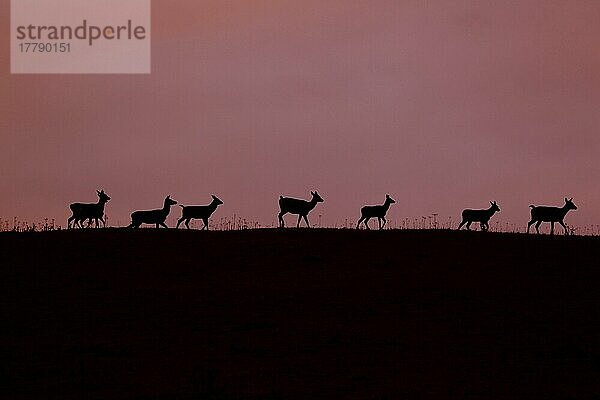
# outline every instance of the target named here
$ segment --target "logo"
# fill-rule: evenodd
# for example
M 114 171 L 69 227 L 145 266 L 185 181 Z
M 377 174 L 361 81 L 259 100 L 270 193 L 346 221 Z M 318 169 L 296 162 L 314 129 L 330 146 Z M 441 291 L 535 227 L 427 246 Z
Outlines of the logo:
M 107 74 L 128 73 L 137 73 L 146 74 L 151 72 L 150 9 L 150 0 L 11 0 L 11 70 L 12 74 L 59 73 L 103 73 Z

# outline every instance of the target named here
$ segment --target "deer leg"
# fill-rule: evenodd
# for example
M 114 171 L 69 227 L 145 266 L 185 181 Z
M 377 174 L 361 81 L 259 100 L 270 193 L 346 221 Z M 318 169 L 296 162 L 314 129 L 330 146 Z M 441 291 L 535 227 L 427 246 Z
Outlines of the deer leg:
M 279 223 L 279 225 L 282 229 L 285 225 L 283 217 L 286 213 L 285 214 L 282 210 L 278 215 Z
M 299 228 L 302 217 L 299 213 L 297 221 L 297 228 Z
M 472 223 L 472 221 L 468 221 L 466 226 L 468 231 L 469 229 L 470 231 L 470 227 Z
M 382 228 L 382 222 L 381 217 L 377 217 L 379 230 L 383 229 Z
M 68 218 L 68 229 L 72 228 L 71 227 L 71 223 L 74 219 L 74 216 L 72 216 Z
M 360 223 L 364 221 L 365 217 L 363 216 L 361 216 L 361 217 L 358 221 L 356 228 L 357 229 L 359 229 Z
M 560 223 L 559 224 L 564 228 L 564 231 L 565 235 L 568 235 L 568 229 L 567 227 L 562 220 L 558 222 Z
M 310 228 L 310 226 L 309 222 L 307 218 L 307 215 L 304 215 L 303 218 L 305 221 L 308 228 Z
M 203 229 L 209 230 L 209 223 L 208 218 L 204 218 L 206 219 L 203 219 L 204 226 Z
M 458 230 L 460 230 L 464 224 L 466 224 L 467 221 L 463 219 L 461 223 L 459 225 L 457 229 Z
M 178 220 L 176 226 L 175 230 L 176 229 L 178 229 L 180 225 L 184 220 L 184 218 L 182 217 L 179 219 Z
M 161 224 L 159 225 L 163 226 L 163 227 L 168 229 L 168 227 L 165 223 L 164 221 L 159 223 Z M 158 225 L 157 226 L 158 228 Z
M 536 221 L 532 220 L 528 222 L 527 233 L 531 232 L 530 231 L 530 229 L 531 225 L 535 223 L 535 222 Z
M 386 218 L 385 217 L 381 217 L 381 218 L 383 221 L 382 229 L 384 226 L 385 228 L 385 226 L 387 222 Z
M 191 218 L 185 220 L 185 225 L 187 229 L 191 229 L 189 223 L 190 225 Z
M 104 218 L 105 217 L 100 217 L 101 222 L 103 223 L 103 227 L 106 228 L 106 222 Z
M 367 217 L 364 222 L 364 224 L 367 230 L 371 229 L 370 228 L 368 224 L 368 222 L 371 218 L 372 217 Z
M 539 226 L 541 225 L 542 221 L 538 221 L 535 226 L 536 231 L 539 235 L 540 232 L 539 231 Z
M 99 228 L 99 218 L 95 218 L 95 228 Z
M 551 221 L 551 230 L 550 234 L 553 235 L 554 233 L 554 228 L 555 222 L 553 221 Z

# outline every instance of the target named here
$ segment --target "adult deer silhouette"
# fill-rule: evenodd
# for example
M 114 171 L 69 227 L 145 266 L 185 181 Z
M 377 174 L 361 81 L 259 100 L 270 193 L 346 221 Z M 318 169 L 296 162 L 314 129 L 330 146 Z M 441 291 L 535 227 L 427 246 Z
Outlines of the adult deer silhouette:
M 311 191 L 312 197 L 310 201 L 299 199 L 280 196 L 279 202 L 280 210 L 278 216 L 280 227 L 285 227 L 283 216 L 289 213 L 298 215 L 297 226 L 299 228 L 301 220 L 303 218 L 308 228 L 310 225 L 307 216 L 310 211 L 320 202 L 324 201 L 316 191 Z
M 381 205 L 365 206 L 361 208 L 361 216 L 357 224 L 356 228 L 358 229 L 363 221 L 366 229 L 370 229 L 368 222 L 371 218 L 377 218 L 379 225 L 379 229 L 383 229 L 383 228 L 387 222 L 385 216 L 391 204 L 396 203 L 387 193 L 386 195 L 385 202 Z
M 131 215 L 131 223 L 127 228 L 139 228 L 141 224 L 155 224 L 156 228 L 159 228 L 159 226 L 168 227 L 165 223 L 165 221 L 170 212 L 171 206 L 177 204 L 177 201 L 173 200 L 168 195 L 164 200 L 163 208 L 161 209 L 138 211 L 134 211 Z
M 531 211 L 531 220 L 528 222 L 527 233 L 529 233 L 532 224 L 536 223 L 535 228 L 537 233 L 539 234 L 539 227 L 542 222 L 551 222 L 551 230 L 550 234 L 554 235 L 554 226 L 557 221 L 564 229 L 565 235 L 568 235 L 568 229 L 563 220 L 569 210 L 577 210 L 577 206 L 572 202 L 573 198 L 569 199 L 565 198 L 565 203 L 563 207 L 554 207 L 530 205 Z
M 104 215 L 105 204 L 111 199 L 103 190 L 99 191 L 97 189 L 98 203 L 73 203 L 68 207 L 72 210 L 72 215 L 68 220 L 68 228 L 71 228 L 71 224 L 73 221 L 73 227 L 77 226 L 82 228 L 81 221 L 88 219 L 88 228 L 91 224 L 92 219 L 94 219 L 97 228 L 99 225 L 98 220 L 102 221 L 104 228 L 106 225 Z
M 212 195 L 212 200 L 210 204 L 201 206 L 188 206 L 180 205 L 182 208 L 182 217 L 178 220 L 176 228 L 178 228 L 181 223 L 185 221 L 185 224 L 188 229 L 190 229 L 189 222 L 193 219 L 202 219 L 204 225 L 202 229 L 209 230 L 209 220 L 210 216 L 214 213 L 218 206 L 223 204 L 223 201 L 218 198 L 214 195 Z
M 459 231 L 465 223 L 468 231 L 470 230 L 470 226 L 472 222 L 479 222 L 482 231 L 489 231 L 489 220 L 496 212 L 500 212 L 500 209 L 495 201 L 490 201 L 490 207 L 487 209 L 466 209 L 462 211 L 462 220 L 458 228 Z

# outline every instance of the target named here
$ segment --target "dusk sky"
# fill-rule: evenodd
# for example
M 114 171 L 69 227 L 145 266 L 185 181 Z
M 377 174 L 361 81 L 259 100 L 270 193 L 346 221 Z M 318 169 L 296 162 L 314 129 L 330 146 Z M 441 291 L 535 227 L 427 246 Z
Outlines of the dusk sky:
M 167 193 L 183 204 L 207 204 L 214 193 L 226 203 L 215 213 L 215 219 L 235 215 L 268 225 L 276 221 L 279 194 L 307 198 L 315 188 L 325 200 L 310 217 L 315 224 L 320 213 L 324 225 L 358 220 L 361 205 L 382 203 L 387 192 L 397 201 L 389 211 L 390 222 L 438 213 L 441 220 L 458 218 L 463 207 L 484 208 L 495 199 L 503 210 L 496 219 L 526 226 L 530 204 L 562 205 L 564 196 L 573 197 L 579 209 L 565 217 L 568 224 L 581 226 L 600 223 L 600 1 L 358 1 L 302 0 L 237 1 L 175 0 L 152 2 L 152 73 L 148 75 L 11 75 L 9 57 L 9 0 L 0 0 L 0 25 L 4 34 L 0 46 L 0 218 L 30 220 L 53 218 L 65 226 L 70 202 L 96 202 L 96 189 L 103 189 L 113 198 L 106 208 L 112 225 L 129 223 L 129 214 L 136 209 L 160 208 Z M 167 221 L 172 227 L 181 210 L 176 207 Z

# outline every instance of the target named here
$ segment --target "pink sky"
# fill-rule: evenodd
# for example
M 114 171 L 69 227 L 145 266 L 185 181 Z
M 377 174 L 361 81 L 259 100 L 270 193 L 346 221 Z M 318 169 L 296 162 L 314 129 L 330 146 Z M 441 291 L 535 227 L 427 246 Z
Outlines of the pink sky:
M 96 201 L 95 190 L 103 187 L 113 199 L 106 208 L 112 222 L 127 223 L 131 210 L 160 207 L 166 194 L 186 204 L 208 204 L 212 192 L 225 201 L 215 218 L 236 214 L 268 225 L 276 219 L 279 194 L 308 198 L 310 189 L 317 189 L 326 200 L 311 217 L 314 223 L 322 213 L 324 225 L 358 218 L 361 205 L 382 202 L 387 192 L 398 201 L 390 210 L 391 221 L 437 213 L 457 219 L 463 207 L 486 207 L 489 200 L 497 200 L 502 210 L 499 219 L 525 225 L 529 216 L 529 203 L 562 205 L 563 196 L 572 196 L 580 209 L 566 218 L 573 225 L 600 224 L 599 148 L 600 144 L 600 2 L 594 1 L 322 1 L 207 1 L 185 0 L 153 1 L 152 75 L 9 75 L 9 0 L 0 0 L 0 24 L 4 32 L 0 47 L 0 218 L 32 220 L 48 217 L 65 223 L 70 201 Z M 175 208 L 170 224 L 181 212 Z

